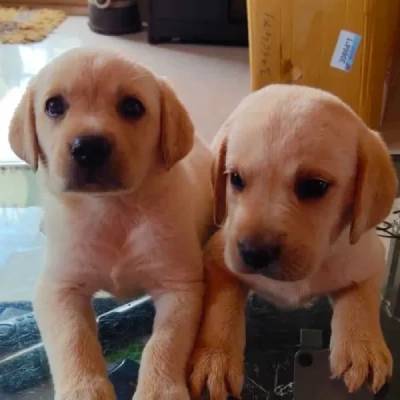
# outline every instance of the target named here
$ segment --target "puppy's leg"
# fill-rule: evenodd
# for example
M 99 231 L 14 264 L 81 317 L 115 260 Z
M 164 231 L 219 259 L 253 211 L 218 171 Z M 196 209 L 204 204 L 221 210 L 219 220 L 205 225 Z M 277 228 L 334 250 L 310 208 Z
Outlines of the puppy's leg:
M 223 257 L 223 237 L 218 231 L 207 245 L 204 252 L 204 261 L 206 284 L 202 322 L 190 363 L 190 387 L 193 398 L 199 398 L 204 388 L 208 388 L 211 400 L 225 400 L 229 392 L 239 399 L 243 383 L 243 373 L 245 338 L 245 323 L 244 306 L 248 292 L 240 283 L 234 275 L 227 270 Z
M 115 396 L 113 388 L 107 377 L 105 364 L 96 333 L 97 328 L 91 302 L 90 296 L 82 294 L 78 286 L 59 286 L 43 277 L 39 283 L 34 303 L 34 310 L 49 360 L 52 375 L 55 389 L 55 400 L 114 400 Z
M 160 293 L 154 296 L 156 313 L 152 336 L 145 348 L 142 357 L 137 390 L 133 398 L 135 400 L 189 400 L 189 395 L 186 378 L 187 364 L 194 342 L 201 316 L 203 293 L 204 288 L 202 282 L 188 285 L 185 289 Z
M 373 391 L 377 392 L 392 375 L 392 357 L 386 345 L 382 332 L 380 322 L 380 279 L 376 277 L 362 283 L 355 284 L 351 287 L 332 295 L 334 306 L 332 325 L 331 352 L 331 369 L 334 377 L 342 376 L 350 392 L 357 390 L 368 379 Z

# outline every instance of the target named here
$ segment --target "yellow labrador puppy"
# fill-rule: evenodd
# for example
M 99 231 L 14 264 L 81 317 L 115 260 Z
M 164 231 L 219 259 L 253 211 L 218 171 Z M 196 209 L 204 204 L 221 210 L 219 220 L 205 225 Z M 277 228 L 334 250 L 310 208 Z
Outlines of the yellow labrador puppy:
M 204 385 L 208 385 L 212 400 L 224 400 L 228 391 L 239 397 L 243 381 L 244 305 L 248 290 L 254 290 L 271 302 L 284 307 L 297 307 L 318 296 L 329 295 L 333 305 L 331 352 L 331 368 L 333 377 L 343 377 L 349 391 L 356 391 L 367 379 L 376 393 L 392 374 L 392 358 L 382 334 L 379 317 L 380 291 L 385 272 L 384 248 L 373 227 L 389 214 L 397 189 L 397 179 L 388 151 L 378 133 L 372 131 L 339 99 L 320 90 L 297 86 L 272 85 L 249 96 L 241 103 L 221 129 L 212 146 L 215 152 L 214 179 L 216 220 L 222 227 L 211 239 L 205 250 L 206 286 L 204 318 L 192 360 L 191 384 L 194 397 L 198 397 Z
M 147 291 L 155 301 L 156 313 L 153 334 L 144 351 L 135 400 L 189 400 L 186 378 L 186 368 L 200 320 L 203 290 L 202 245 L 207 239 L 212 218 L 211 153 L 194 135 L 193 125 L 184 107 L 168 84 L 140 65 L 111 52 L 81 49 L 68 52 L 43 69 L 31 82 L 13 118 L 10 129 L 10 140 L 13 150 L 37 172 L 42 189 L 44 210 L 44 228 L 47 239 L 47 261 L 39 282 L 34 308 L 50 363 L 57 400 L 115 400 L 113 388 L 107 378 L 105 365 L 96 335 L 96 325 L 90 299 L 100 288 L 124 298 Z

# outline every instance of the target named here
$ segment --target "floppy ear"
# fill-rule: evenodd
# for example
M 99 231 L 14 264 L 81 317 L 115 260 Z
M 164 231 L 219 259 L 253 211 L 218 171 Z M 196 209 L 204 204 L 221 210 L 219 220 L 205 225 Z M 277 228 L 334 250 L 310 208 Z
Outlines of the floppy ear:
M 364 232 L 374 227 L 379 223 L 386 218 L 390 211 L 397 193 L 398 182 L 396 172 L 392 163 L 390 155 L 386 146 L 378 133 L 368 129 L 360 133 L 358 153 L 357 179 L 350 235 L 350 240 L 351 244 L 356 243 Z
M 183 158 L 189 153 L 193 146 L 194 140 L 194 127 L 188 113 L 169 84 L 164 79 L 159 80 L 161 95 L 161 152 L 163 161 L 166 169 L 170 169 L 173 165 Z
M 226 184 L 227 176 L 225 172 L 226 166 L 227 136 L 225 136 L 222 140 L 217 150 L 217 154 L 213 162 L 212 169 L 212 181 L 214 193 L 214 221 L 217 226 L 222 225 L 226 215 Z
M 33 171 L 36 171 L 38 167 L 38 145 L 36 129 L 33 99 L 34 95 L 33 88 L 33 82 L 30 82 L 14 114 L 10 124 L 9 133 L 9 141 L 12 149 L 18 157 L 25 161 L 29 164 Z

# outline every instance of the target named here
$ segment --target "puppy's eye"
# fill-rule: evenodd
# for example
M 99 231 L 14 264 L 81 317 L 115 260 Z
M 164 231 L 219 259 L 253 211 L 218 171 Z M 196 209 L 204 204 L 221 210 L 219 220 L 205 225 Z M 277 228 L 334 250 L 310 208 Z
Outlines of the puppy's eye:
M 317 199 L 322 197 L 326 194 L 330 187 L 330 183 L 322 179 L 316 178 L 306 178 L 300 180 L 296 183 L 295 192 L 298 198 L 303 200 L 312 199 Z
M 125 118 L 128 118 L 137 119 L 144 115 L 145 111 L 145 109 L 142 103 L 136 98 L 127 96 L 128 97 L 124 97 L 118 105 L 117 110 L 120 115 Z
M 61 96 L 55 96 L 48 99 L 47 100 L 45 104 L 45 111 L 48 116 L 52 118 L 56 118 L 60 117 L 64 115 L 67 109 L 67 105 L 63 97 Z
M 231 173 L 230 174 L 230 182 L 231 184 L 235 189 L 240 191 L 243 190 L 245 185 L 244 182 L 241 177 L 237 172 L 233 172 Z

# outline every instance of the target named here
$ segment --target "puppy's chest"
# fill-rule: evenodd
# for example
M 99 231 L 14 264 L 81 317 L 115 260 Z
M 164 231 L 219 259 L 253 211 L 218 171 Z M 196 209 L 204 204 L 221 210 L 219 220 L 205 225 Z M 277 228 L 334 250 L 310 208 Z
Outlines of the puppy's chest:
M 130 270 L 136 269 L 145 258 L 149 258 L 149 255 L 154 254 L 155 249 L 152 249 L 152 243 L 145 238 L 152 237 L 156 234 L 148 223 L 142 222 L 138 223 L 133 220 L 130 224 L 127 220 L 122 224 L 115 220 L 112 226 L 103 224 L 92 231 L 87 232 L 88 241 L 86 251 L 84 257 L 91 257 L 90 252 L 94 257 L 93 264 L 95 265 L 98 272 L 106 275 L 117 269 L 123 269 L 130 266 Z M 144 245 L 145 240 L 148 244 Z
M 108 291 L 117 296 L 132 296 L 139 292 L 151 290 L 160 284 L 160 277 L 165 276 L 163 270 L 168 267 L 168 233 L 166 228 L 147 219 L 135 220 L 124 219 L 123 221 L 116 219 L 110 223 L 87 227 L 86 235 L 88 239 L 82 255 L 86 266 L 88 259 L 92 265 L 91 272 L 100 289 Z

